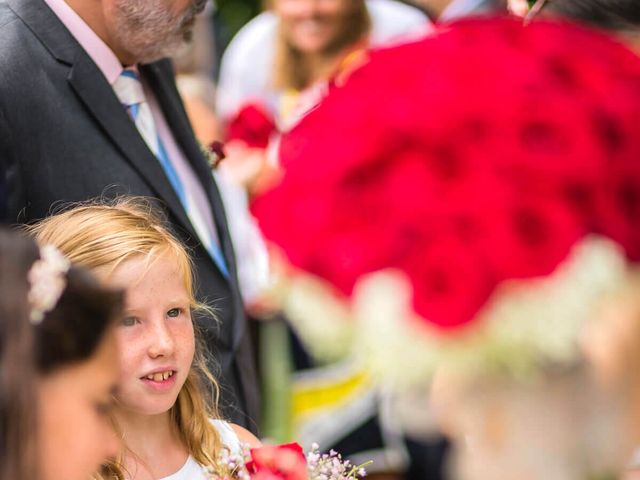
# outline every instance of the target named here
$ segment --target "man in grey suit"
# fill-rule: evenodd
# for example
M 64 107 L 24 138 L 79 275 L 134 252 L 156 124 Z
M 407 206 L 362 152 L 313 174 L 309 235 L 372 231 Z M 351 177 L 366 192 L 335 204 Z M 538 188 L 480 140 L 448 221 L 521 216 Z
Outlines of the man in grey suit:
M 153 198 L 166 213 L 170 227 L 191 250 L 196 268 L 197 297 L 215 307 L 219 318 L 201 317 L 198 321 L 212 354 L 214 370 L 222 385 L 222 412 L 227 418 L 256 432 L 258 389 L 247 326 L 237 281 L 235 258 L 219 191 L 192 131 L 173 80 L 172 64 L 165 57 L 175 51 L 189 36 L 195 15 L 203 9 L 206 0 L 0 0 L 0 164 L 7 193 L 7 213 L 12 222 L 25 222 L 44 217 L 56 203 L 86 200 L 101 195 L 133 194 Z

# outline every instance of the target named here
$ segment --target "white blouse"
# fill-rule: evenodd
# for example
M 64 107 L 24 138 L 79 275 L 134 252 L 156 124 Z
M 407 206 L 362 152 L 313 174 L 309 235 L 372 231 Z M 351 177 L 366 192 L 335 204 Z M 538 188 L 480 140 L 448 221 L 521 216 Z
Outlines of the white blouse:
M 207 480 L 210 478 L 206 473 L 202 466 L 195 461 L 190 455 L 185 464 L 176 472 L 159 480 Z M 240 441 L 237 435 L 228 422 L 220 420 L 210 420 L 218 431 L 222 444 L 226 446 L 233 454 L 240 454 Z

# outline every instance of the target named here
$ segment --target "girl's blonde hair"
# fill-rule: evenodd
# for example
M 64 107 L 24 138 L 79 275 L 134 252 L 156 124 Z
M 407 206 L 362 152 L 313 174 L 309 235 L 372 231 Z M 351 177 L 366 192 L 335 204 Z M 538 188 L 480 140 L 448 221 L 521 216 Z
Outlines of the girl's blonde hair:
M 193 271 L 192 262 L 185 248 L 164 225 L 164 219 L 148 200 L 138 197 L 121 197 L 111 201 L 92 201 L 76 205 L 26 228 L 40 242 L 53 244 L 75 264 L 109 275 L 121 264 L 133 258 L 143 256 L 150 262 L 159 257 L 168 254 L 175 259 L 183 278 L 193 311 L 204 311 L 212 314 L 211 308 L 197 302 L 194 294 Z M 219 417 L 217 410 L 219 387 L 206 365 L 204 348 L 196 333 L 196 349 L 193 363 L 186 381 L 179 393 L 177 400 L 170 410 L 170 417 L 181 439 L 193 458 L 203 466 L 217 467 L 216 453 L 221 447 L 220 437 L 210 419 Z M 121 458 L 103 467 L 101 478 L 124 478 L 122 463 Z M 211 392 L 205 392 L 205 386 L 210 386 Z

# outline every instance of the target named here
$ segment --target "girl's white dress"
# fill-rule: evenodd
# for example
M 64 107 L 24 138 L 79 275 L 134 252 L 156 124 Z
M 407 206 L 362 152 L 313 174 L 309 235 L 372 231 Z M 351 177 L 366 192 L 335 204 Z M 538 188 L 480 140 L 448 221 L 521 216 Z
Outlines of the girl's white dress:
M 208 480 L 208 477 L 202 466 L 195 461 L 190 455 L 185 464 L 176 472 L 168 476 L 160 480 Z M 233 453 L 240 453 L 240 440 L 228 422 L 220 420 L 211 420 L 220 435 L 222 443 Z

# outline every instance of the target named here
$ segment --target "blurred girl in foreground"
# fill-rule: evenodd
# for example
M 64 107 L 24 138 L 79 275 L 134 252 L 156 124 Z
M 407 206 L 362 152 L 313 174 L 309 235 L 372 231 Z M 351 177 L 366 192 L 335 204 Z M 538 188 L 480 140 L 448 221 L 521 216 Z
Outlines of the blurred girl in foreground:
M 116 454 L 119 445 L 108 414 L 111 408 L 118 373 L 116 343 L 111 321 L 120 310 L 121 293 L 103 288 L 84 271 L 74 268 L 52 247 L 36 247 L 34 242 L 14 233 L 2 231 L 0 236 L 0 430 L 2 450 L 0 454 L 0 478 L 17 480 L 41 479 L 87 480 L 105 459 Z

